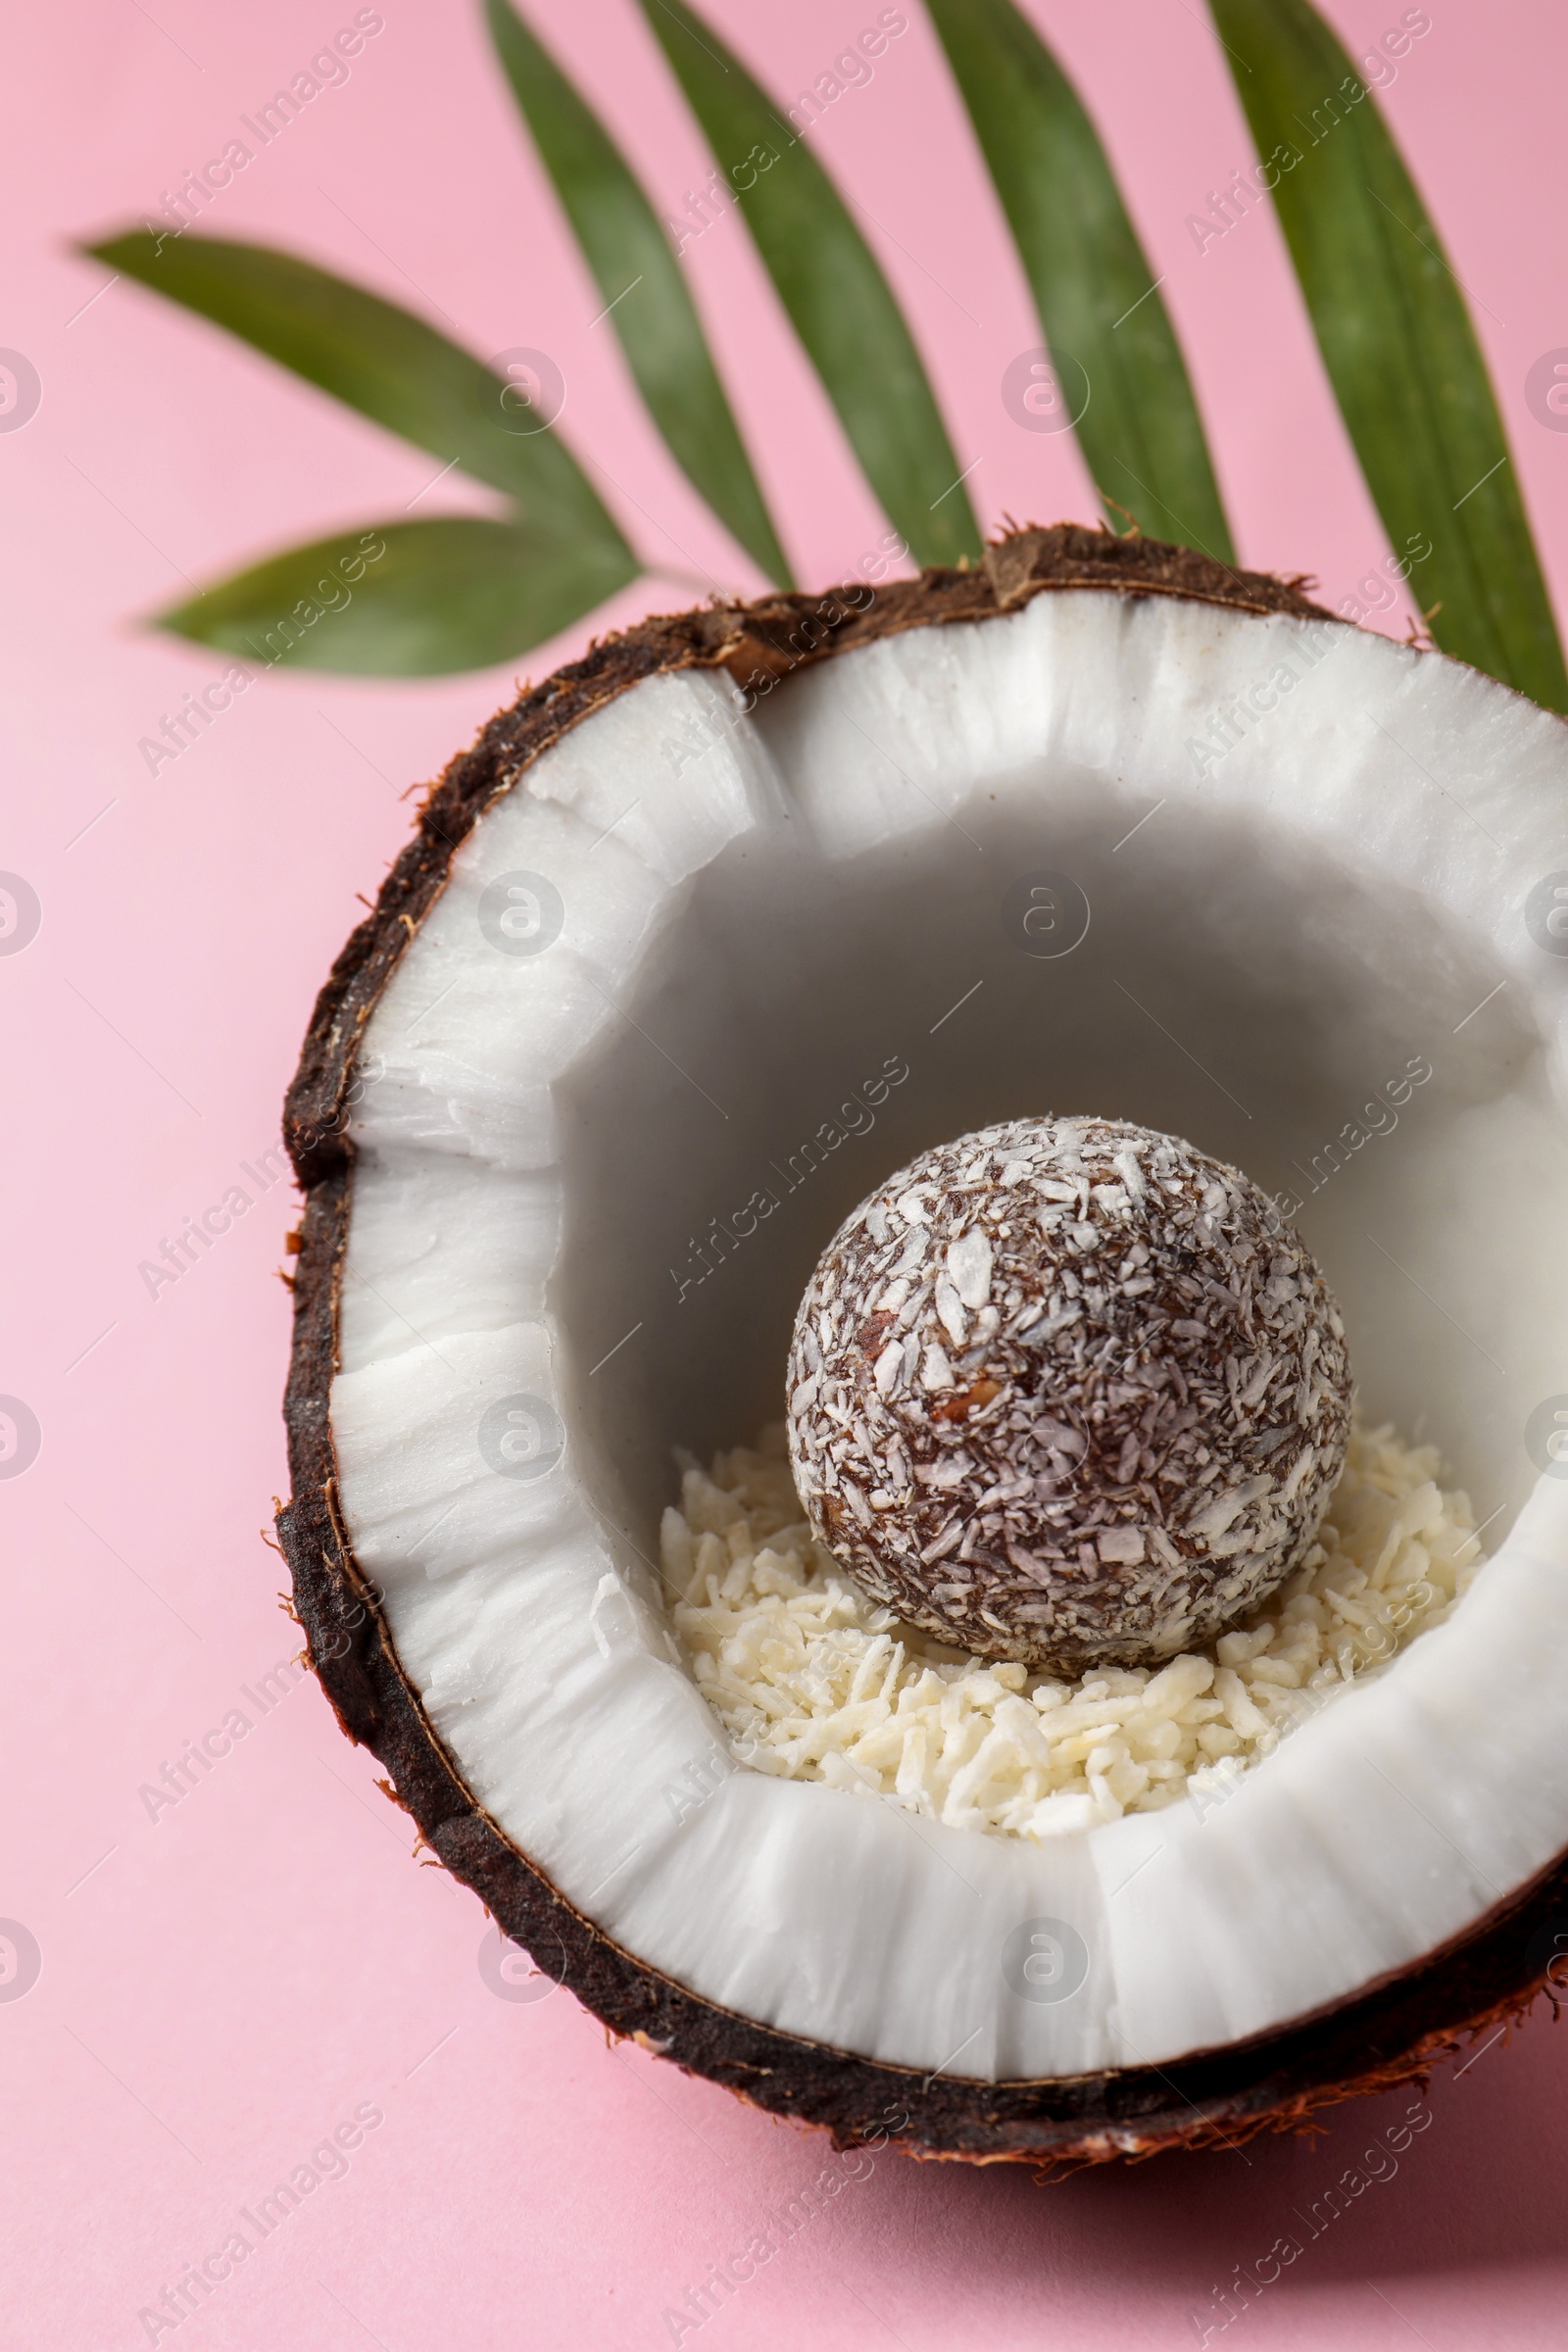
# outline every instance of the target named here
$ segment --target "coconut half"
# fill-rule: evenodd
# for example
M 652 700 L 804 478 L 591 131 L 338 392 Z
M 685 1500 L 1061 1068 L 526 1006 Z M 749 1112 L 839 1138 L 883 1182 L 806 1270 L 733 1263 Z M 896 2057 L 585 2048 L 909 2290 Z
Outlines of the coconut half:
M 1568 1932 L 1568 1468 L 1526 1426 L 1568 1386 L 1568 1264 L 1554 1242 L 1568 1154 L 1560 1031 L 1568 970 L 1531 896 L 1556 866 L 1568 754 L 1563 723 L 1462 665 L 1332 620 L 1291 587 L 1153 544 L 1064 526 L 1004 540 L 978 570 L 649 621 L 526 693 L 449 770 L 320 997 L 286 1114 L 305 1208 L 288 1413 L 294 1496 L 278 1520 L 316 1667 L 348 1734 L 376 1751 L 427 1842 L 516 1940 L 612 2028 L 782 2114 L 935 2154 L 989 2159 L 1132 2155 L 1300 2120 L 1324 2101 L 1417 2075 L 1482 2022 L 1523 2010 Z M 778 1779 L 736 1762 L 674 1643 L 654 1561 L 676 1447 L 707 1457 L 778 1415 L 794 1309 L 823 1243 L 876 1182 L 934 1142 L 1047 1108 L 1140 1121 L 1241 1166 L 1294 1217 L 1343 1305 L 1363 1416 L 1440 1446 L 1495 1549 L 1452 1616 L 1319 1711 L 1214 1807 L 1187 1803 L 1032 1841 L 950 1828 L 825 1784 Z

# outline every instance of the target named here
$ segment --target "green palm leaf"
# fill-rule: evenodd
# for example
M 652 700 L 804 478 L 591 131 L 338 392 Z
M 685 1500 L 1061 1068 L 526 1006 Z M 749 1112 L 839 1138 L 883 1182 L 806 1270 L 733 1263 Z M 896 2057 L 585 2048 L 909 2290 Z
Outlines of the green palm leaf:
M 523 525 L 450 514 L 424 520 L 389 522 L 290 550 L 160 615 L 161 627 L 261 664 L 371 675 L 425 675 L 493 666 L 563 631 L 636 576 L 636 562 L 574 530 L 564 538 Z
M 684 0 L 641 0 L 642 6 L 732 187 L 760 257 L 880 504 L 919 564 L 940 564 L 979 556 L 982 545 L 956 458 L 909 330 L 881 270 L 828 175 L 755 81 Z
M 508 494 L 526 520 L 561 537 L 577 530 L 597 542 L 605 557 L 631 562 L 630 550 L 567 449 L 553 429 L 518 430 L 519 413 L 503 405 L 509 385 L 482 364 L 412 314 L 291 255 L 266 247 L 191 235 L 162 236 L 136 231 L 85 248 L 111 267 L 214 321 L 366 416 Z
M 1093 124 L 1065 75 L 1011 0 L 926 0 L 1013 235 L 1057 371 L 1048 422 L 1078 410 L 1075 428 L 1101 496 L 1131 514 L 1145 533 L 1200 548 L 1225 564 L 1234 561 L 1232 544 L 1201 425 L 1180 348 Z
M 676 462 L 726 527 L 772 581 L 789 588 L 793 581 L 707 343 L 686 280 L 649 200 L 596 115 L 507 0 L 484 0 L 490 32 L 507 76 L 600 290 L 640 392 Z
M 1408 171 L 1345 49 L 1306 0 L 1212 0 L 1212 13 L 1260 154 L 1277 175 L 1274 199 L 1336 398 L 1391 542 L 1399 552 L 1430 541 L 1420 579 L 1434 636 L 1443 647 L 1553 710 L 1568 710 L 1568 675 L 1496 404 L 1461 291 Z

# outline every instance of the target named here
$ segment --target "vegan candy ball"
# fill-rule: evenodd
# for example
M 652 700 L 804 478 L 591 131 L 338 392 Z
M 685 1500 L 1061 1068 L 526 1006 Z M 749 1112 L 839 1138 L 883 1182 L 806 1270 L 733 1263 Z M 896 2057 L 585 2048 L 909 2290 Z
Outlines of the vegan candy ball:
M 919 1628 L 977 1655 L 1071 1667 L 1150 1664 L 1200 1643 L 1258 1605 L 1300 1562 L 1345 1462 L 1352 1391 L 1342 1319 L 1317 1265 L 1269 1200 L 1246 1176 L 1180 1140 L 1121 1121 L 1076 1116 L 1010 1121 L 927 1152 L 883 1185 L 847 1220 L 820 1258 L 797 1316 L 789 1369 L 789 1454 L 810 1526 L 865 1592 Z

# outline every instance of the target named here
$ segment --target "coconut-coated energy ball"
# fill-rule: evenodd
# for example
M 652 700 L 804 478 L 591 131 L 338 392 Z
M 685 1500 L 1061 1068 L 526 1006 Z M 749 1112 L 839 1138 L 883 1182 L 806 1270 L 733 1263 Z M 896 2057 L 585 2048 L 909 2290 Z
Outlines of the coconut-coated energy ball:
M 1270 1201 L 1246 1176 L 1180 1140 L 1119 1120 L 1049 1116 L 995 1125 L 925 1152 L 873 1193 L 841 1227 L 819 1261 L 797 1315 L 789 1368 L 790 1461 L 810 1526 L 865 1592 L 913 1625 L 978 1655 L 1071 1667 L 1149 1664 L 1203 1642 L 1263 1600 L 1302 1559 L 1344 1464 L 1352 1392 L 1342 1319 L 1315 1262 Z

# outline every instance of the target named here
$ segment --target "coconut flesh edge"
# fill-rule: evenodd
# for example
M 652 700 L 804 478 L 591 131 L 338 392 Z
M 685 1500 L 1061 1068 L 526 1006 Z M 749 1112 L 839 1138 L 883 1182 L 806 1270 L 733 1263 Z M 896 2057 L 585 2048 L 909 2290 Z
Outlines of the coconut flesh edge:
M 1553 1788 L 1568 1712 L 1557 1663 L 1568 1641 L 1568 1494 L 1524 1455 L 1524 1417 L 1561 1386 L 1566 1278 L 1549 1232 L 1567 1158 L 1556 1042 L 1565 973 L 1530 941 L 1519 908 L 1555 855 L 1542 828 L 1568 779 L 1562 725 L 1461 666 L 1347 629 L 1078 591 L 983 622 L 911 630 L 789 679 L 748 718 L 726 679 L 693 672 L 644 681 L 543 755 L 472 829 L 368 1024 L 331 1418 L 345 1523 L 423 1706 L 478 1799 L 570 1902 L 642 1962 L 741 2015 L 872 2058 L 994 2081 L 1164 2063 L 1322 2009 L 1464 1932 L 1568 1844 L 1568 1796 Z M 719 1726 L 676 1659 L 651 1563 L 676 1445 L 705 1456 L 777 1414 L 791 1315 L 820 1245 L 875 1181 L 930 1141 L 1041 1108 L 1096 1110 L 1185 1135 L 1271 1189 L 1310 1193 L 1298 1220 L 1345 1310 L 1364 1415 L 1435 1443 L 1504 1543 L 1451 1619 L 1320 1712 L 1214 1809 L 1183 1805 L 1029 1844 L 938 1826 L 845 1792 L 727 1766 Z M 1094 908 L 1088 937 L 1065 957 L 1035 958 L 1008 932 L 1007 888 L 1040 871 L 1070 873 Z M 496 1475 L 475 1438 L 486 1409 L 520 1393 L 555 1407 L 565 1456 L 537 1481 Z M 485 888 L 516 872 L 546 876 L 564 907 L 561 937 L 537 956 L 499 952 L 480 925 Z M 1043 1919 L 1081 1937 L 1088 1971 L 1069 1998 L 1021 1998 L 1004 1972 L 1009 1936 Z M 1298 682 L 1200 776 L 1188 743 L 1285 662 Z M 1388 1081 L 1426 1060 L 1393 1132 L 1324 1154 Z M 760 1192 L 778 1204 L 737 1233 Z

